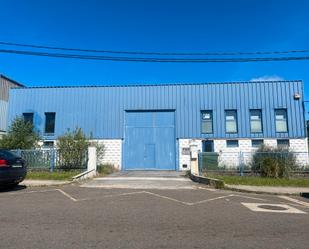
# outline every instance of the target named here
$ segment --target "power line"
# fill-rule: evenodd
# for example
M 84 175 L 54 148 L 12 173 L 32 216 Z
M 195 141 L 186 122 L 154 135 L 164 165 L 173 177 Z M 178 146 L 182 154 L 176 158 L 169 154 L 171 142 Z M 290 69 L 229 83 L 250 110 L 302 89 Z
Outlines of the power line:
M 92 60 L 115 61 L 123 61 L 130 62 L 128 61 L 137 62 L 152 62 L 187 63 L 198 63 L 229 62 L 255 62 L 278 61 L 309 60 L 309 56 L 295 57 L 296 56 L 288 57 L 262 57 L 240 58 L 197 58 L 189 59 L 191 58 L 186 59 L 182 58 L 162 58 L 144 57 L 146 58 L 138 57 L 124 57 L 106 56 L 88 55 L 76 54 L 58 53 L 42 52 L 34 51 L 14 50 L 10 50 L 0 49 L 0 53 L 17 54 L 23 55 L 42 56 L 46 57 L 67 58 L 75 59 Z
M 309 51 L 309 50 L 298 50 L 276 51 L 270 51 L 248 52 L 202 52 L 198 53 L 184 52 L 183 53 L 177 52 L 156 52 L 134 51 L 120 51 L 108 50 L 86 49 L 77 48 L 57 47 L 31 44 L 27 44 L 8 42 L 0 41 L 0 45 L 13 46 L 24 47 L 44 49 L 57 50 L 68 51 L 85 52 L 102 53 L 119 54 L 142 55 L 173 55 L 177 56 L 178 55 L 187 56 L 214 55 L 212 56 L 231 55 L 270 55 L 279 54 L 302 53 L 308 53 Z

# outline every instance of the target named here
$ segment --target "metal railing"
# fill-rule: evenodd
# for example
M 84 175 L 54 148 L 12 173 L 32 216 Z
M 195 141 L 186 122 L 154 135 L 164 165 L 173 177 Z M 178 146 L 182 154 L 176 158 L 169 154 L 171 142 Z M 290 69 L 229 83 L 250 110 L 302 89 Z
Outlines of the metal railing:
M 288 168 L 290 173 L 296 175 L 302 175 L 309 176 L 309 156 L 308 152 L 217 152 L 200 152 L 198 158 L 198 163 L 200 175 L 206 172 L 210 173 L 235 174 L 243 176 L 244 175 L 256 175 L 260 173 L 259 169 L 260 169 L 261 164 L 265 163 L 270 160 L 275 160 L 278 164 L 283 165 Z
M 31 170 L 48 170 L 52 172 L 55 170 L 64 170 L 83 169 L 87 168 L 88 155 L 87 151 L 79 152 L 65 151 L 61 151 L 53 148 L 51 149 L 47 149 L 25 150 L 11 150 L 16 154 L 22 157 L 26 162 L 27 168 Z

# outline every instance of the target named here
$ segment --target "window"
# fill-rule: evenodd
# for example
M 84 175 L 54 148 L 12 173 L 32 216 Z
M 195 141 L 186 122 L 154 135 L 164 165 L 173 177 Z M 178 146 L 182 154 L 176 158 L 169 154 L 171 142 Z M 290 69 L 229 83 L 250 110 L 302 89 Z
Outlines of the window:
M 257 148 L 261 147 L 262 146 L 264 142 L 263 139 L 256 139 L 251 141 L 252 145 L 252 147 Z
M 225 112 L 226 128 L 226 132 L 229 133 L 237 133 L 237 111 L 235 110 L 226 110 Z
M 23 113 L 23 118 L 25 122 L 29 122 L 29 123 L 33 124 L 33 118 L 34 114 L 32 113 Z
M 55 113 L 53 112 L 49 112 L 45 113 L 45 133 L 48 134 L 53 134 L 55 130 Z
M 277 147 L 280 149 L 284 149 L 289 148 L 289 139 L 278 139 L 277 142 Z
M 276 128 L 276 132 L 286 132 L 288 131 L 287 120 L 287 113 L 286 109 L 277 109 L 276 111 L 275 109 L 275 114 Z
M 226 147 L 232 148 L 240 146 L 239 145 L 238 140 L 227 140 L 226 143 Z
M 250 110 L 250 123 L 251 133 L 261 133 L 262 131 L 262 113 L 260 109 L 256 109 L 254 110 Z
M 213 133 L 213 115 L 212 111 L 202 111 L 201 114 L 201 127 L 202 133 Z
M 214 144 L 213 140 L 206 140 L 202 142 L 202 151 L 205 152 L 214 152 Z

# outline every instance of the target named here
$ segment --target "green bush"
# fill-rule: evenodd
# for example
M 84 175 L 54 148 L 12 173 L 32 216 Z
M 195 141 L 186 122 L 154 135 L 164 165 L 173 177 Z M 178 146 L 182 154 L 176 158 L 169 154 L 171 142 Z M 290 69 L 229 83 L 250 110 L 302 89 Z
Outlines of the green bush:
M 61 168 L 66 169 L 81 168 L 85 168 L 87 163 L 87 150 L 90 145 L 96 147 L 98 159 L 102 159 L 104 155 L 104 148 L 103 144 L 99 144 L 96 142 L 89 141 L 89 139 L 84 133 L 81 128 L 77 128 L 72 132 L 68 131 L 63 135 L 59 137 L 57 142 L 58 154 L 58 164 Z
M 87 154 L 88 142 L 86 136 L 80 128 L 76 128 L 73 132 L 67 132 L 63 135 L 59 137 L 57 142 L 58 152 L 58 164 L 62 168 L 66 169 L 75 168 L 82 168 L 86 164 L 87 160 Z
M 254 153 L 251 164 L 251 168 L 253 172 L 262 176 L 263 177 L 281 178 L 285 177 L 289 177 L 290 171 L 296 169 L 296 158 L 294 154 L 287 148 L 274 148 L 263 145 Z

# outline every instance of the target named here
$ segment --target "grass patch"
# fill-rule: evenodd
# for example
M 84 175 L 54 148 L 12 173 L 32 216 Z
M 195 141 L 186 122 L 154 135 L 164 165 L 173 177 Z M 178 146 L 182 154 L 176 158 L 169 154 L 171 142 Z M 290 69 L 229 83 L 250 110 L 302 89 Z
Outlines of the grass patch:
M 276 186 L 297 187 L 309 187 L 309 179 L 307 178 L 289 178 L 291 179 L 283 178 L 272 178 L 262 177 L 246 176 L 240 177 L 242 176 L 225 176 L 213 174 L 207 174 L 208 177 L 219 179 L 224 181 L 224 183 L 232 185 L 241 185 L 262 186 Z
M 27 173 L 26 179 L 33 180 L 64 180 L 69 181 L 67 180 L 72 180 L 72 177 L 82 172 L 78 170 L 73 170 L 75 171 L 59 171 L 55 172 L 41 171 L 31 171 Z

